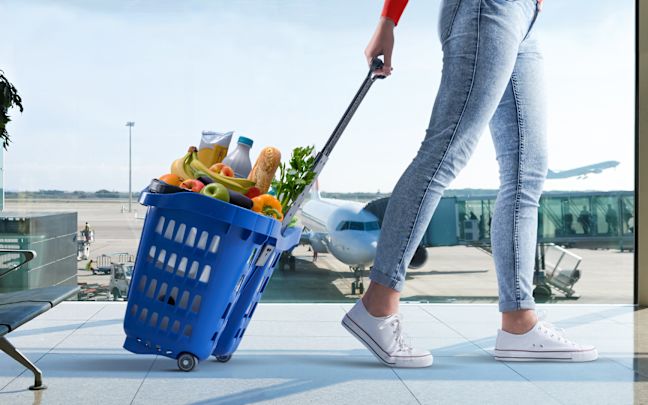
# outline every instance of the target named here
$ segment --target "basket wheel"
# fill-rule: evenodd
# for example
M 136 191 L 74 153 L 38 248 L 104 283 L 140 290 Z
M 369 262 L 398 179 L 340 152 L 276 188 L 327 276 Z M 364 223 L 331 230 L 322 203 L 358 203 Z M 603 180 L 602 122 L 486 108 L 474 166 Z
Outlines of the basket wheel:
M 195 367 L 199 360 L 191 353 L 183 352 L 178 356 L 177 363 L 179 369 L 186 372 L 192 371 Z
M 360 282 L 359 287 L 359 294 L 363 294 L 364 292 L 364 286 L 362 282 Z
M 354 295 L 356 294 L 356 283 L 354 282 L 352 282 L 351 289 L 351 294 Z
M 232 355 L 231 354 L 229 355 L 216 356 L 216 359 L 218 362 L 225 363 L 229 361 L 231 359 Z

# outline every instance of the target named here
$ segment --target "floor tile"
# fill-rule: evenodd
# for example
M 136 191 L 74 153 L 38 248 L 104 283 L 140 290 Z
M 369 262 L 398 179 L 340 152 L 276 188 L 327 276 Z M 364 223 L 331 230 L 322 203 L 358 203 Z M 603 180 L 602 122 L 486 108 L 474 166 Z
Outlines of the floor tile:
M 91 403 L 98 400 L 102 404 L 126 404 L 131 401 L 142 382 L 153 361 L 153 357 L 109 354 L 108 355 L 96 354 L 76 355 L 72 354 L 46 354 L 36 365 L 44 371 L 44 383 L 49 387 L 41 393 L 42 403 L 61 404 L 74 404 Z M 26 388 L 33 383 L 30 375 L 24 373 L 20 377 L 14 380 L 0 392 L 0 402 L 10 404 L 32 404 L 34 400 L 34 393 Z
M 463 357 L 437 357 L 432 367 L 423 369 L 400 369 L 394 370 L 422 404 L 505 404 L 509 399 L 518 398 L 524 398 L 523 404 L 558 404 L 559 402 L 533 384 L 529 382 L 504 364 L 483 356 L 467 356 Z
M 510 362 L 506 364 L 525 378 L 532 382 L 555 398 L 559 398 L 561 402 L 572 404 L 633 404 L 633 392 L 634 372 L 612 360 L 601 357 L 597 361 L 585 363 L 552 363 L 548 362 L 528 363 L 518 363 Z
M 158 359 L 139 392 L 134 403 L 196 403 L 200 404 L 239 403 L 342 403 L 358 403 L 360 394 L 362 402 L 385 403 L 417 403 L 392 370 L 380 365 L 365 357 L 321 355 L 316 352 L 301 354 L 266 353 L 248 354 L 242 352 L 226 364 L 207 360 L 190 373 L 177 372 L 175 361 L 163 358 Z

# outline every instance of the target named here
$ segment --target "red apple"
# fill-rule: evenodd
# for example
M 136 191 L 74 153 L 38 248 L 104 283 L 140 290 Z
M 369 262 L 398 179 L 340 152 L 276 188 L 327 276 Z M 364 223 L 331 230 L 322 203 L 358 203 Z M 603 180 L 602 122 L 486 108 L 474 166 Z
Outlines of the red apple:
M 228 166 L 225 166 L 221 169 L 221 173 L 220 174 L 224 176 L 233 177 L 235 176 L 234 172 L 232 168 Z
M 259 188 L 255 186 L 251 187 L 250 187 L 248 191 L 245 195 L 249 198 L 253 198 L 258 196 L 262 194 Z
M 193 179 L 187 179 L 189 180 L 185 180 L 181 183 L 179 187 L 195 192 L 200 192 L 204 186 L 204 185 L 201 181 Z

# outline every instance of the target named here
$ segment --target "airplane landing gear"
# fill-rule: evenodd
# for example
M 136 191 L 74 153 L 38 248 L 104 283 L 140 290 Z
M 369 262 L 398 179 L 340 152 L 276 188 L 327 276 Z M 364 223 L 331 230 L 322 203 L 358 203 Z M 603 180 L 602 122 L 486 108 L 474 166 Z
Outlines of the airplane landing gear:
M 364 292 L 364 287 L 362 277 L 364 268 L 362 266 L 359 266 L 355 267 L 351 267 L 351 270 L 353 270 L 354 274 L 355 281 L 351 283 L 351 293 L 352 295 L 356 295 L 356 293 L 361 294 L 365 293 Z

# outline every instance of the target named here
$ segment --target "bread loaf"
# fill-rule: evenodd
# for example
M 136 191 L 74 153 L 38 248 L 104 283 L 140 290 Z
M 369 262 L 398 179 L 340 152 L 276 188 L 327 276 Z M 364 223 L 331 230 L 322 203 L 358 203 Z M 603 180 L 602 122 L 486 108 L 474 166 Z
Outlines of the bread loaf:
M 281 155 L 280 151 L 276 148 L 272 147 L 266 147 L 260 151 L 259 155 L 255 163 L 248 176 L 248 179 L 254 181 L 259 189 L 264 194 L 268 192 L 276 171 L 280 163 Z

